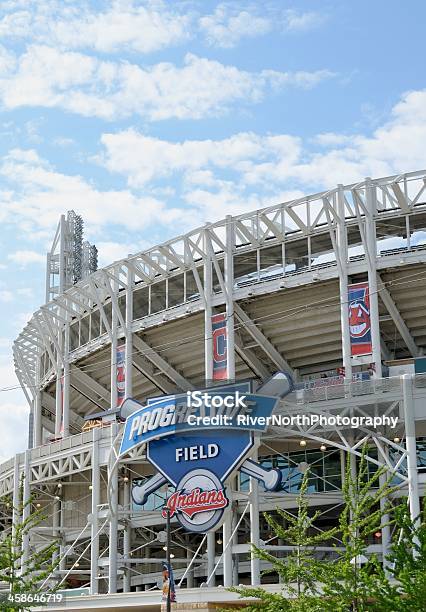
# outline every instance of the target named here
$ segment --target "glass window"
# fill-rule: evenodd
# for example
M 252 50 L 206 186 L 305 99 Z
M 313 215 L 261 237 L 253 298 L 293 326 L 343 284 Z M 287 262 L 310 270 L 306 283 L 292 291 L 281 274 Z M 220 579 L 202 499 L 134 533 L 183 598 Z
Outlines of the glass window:
M 184 274 L 179 274 L 168 279 L 168 307 L 176 306 L 184 302 Z
M 70 351 L 72 351 L 79 347 L 79 323 L 80 322 L 76 321 L 70 325 Z
M 186 301 L 190 301 L 198 299 L 200 296 L 193 272 L 191 270 L 186 272 L 186 295 L 185 297 Z M 198 274 L 200 278 L 201 284 L 203 284 L 204 274 L 203 268 L 200 265 L 197 269 Z
M 223 290 L 222 289 L 220 285 L 218 276 L 216 272 L 215 266 L 212 264 L 212 275 L 213 291 L 219 293 Z M 218 261 L 218 266 L 222 276 L 223 281 L 225 279 L 224 270 L 224 260 L 222 259 Z
M 309 269 L 308 246 L 307 238 L 303 240 L 300 240 L 286 243 L 285 248 L 285 270 L 286 274 L 290 273 L 301 272 Z
M 99 310 L 96 310 L 91 313 L 91 326 L 90 335 L 91 339 L 97 338 L 100 334 L 100 315 Z
M 283 274 L 283 250 L 282 243 L 271 247 L 260 249 L 260 269 L 259 276 L 260 280 L 267 280 Z
M 133 315 L 134 321 L 148 315 L 149 311 L 149 287 L 144 287 L 139 289 L 138 289 L 133 292 Z
M 110 300 L 108 303 L 104 305 L 104 310 L 106 318 L 110 327 L 111 327 L 112 323 L 112 305 Z
M 420 470 L 426 470 L 426 440 L 425 438 L 421 438 L 417 440 L 417 464 Z
M 151 285 L 151 313 L 159 312 L 166 309 L 166 281 L 161 281 Z
M 311 250 L 310 248 L 311 256 L 311 267 L 320 266 L 326 264 L 326 263 L 335 261 L 335 257 L 333 248 L 331 240 L 329 233 L 320 234 L 311 236 L 310 238 Z
M 121 314 L 125 322 L 126 316 L 126 295 L 124 291 L 118 298 L 118 303 Z
M 234 258 L 234 281 L 237 287 L 239 283 L 243 283 L 246 281 L 253 281 L 258 280 L 257 257 L 257 251 L 249 251 L 249 252 L 236 255 Z
M 85 344 L 89 341 L 89 327 L 90 319 L 89 315 L 84 316 L 80 321 L 80 345 Z
M 414 214 L 409 216 L 410 238 L 410 244 L 411 248 L 418 246 L 419 247 L 426 245 L 426 213 L 421 213 L 419 214 Z

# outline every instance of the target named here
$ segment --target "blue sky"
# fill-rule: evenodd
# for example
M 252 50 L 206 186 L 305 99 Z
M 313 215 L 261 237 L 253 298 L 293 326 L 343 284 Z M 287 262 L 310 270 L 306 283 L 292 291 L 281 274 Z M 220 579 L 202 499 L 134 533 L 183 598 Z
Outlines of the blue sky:
M 0 387 L 16 385 L 11 362 L 10 343 L 44 297 L 44 258 L 60 214 L 72 208 L 85 217 L 87 238 L 98 245 L 101 265 L 210 221 L 360 178 L 417 170 L 426 166 L 426 101 L 423 42 L 426 5 L 420 0 L 405 3 L 393 1 L 297 1 L 233 2 L 193 1 L 165 2 L 132 0 L 96 2 L 41 0 L 3 0 L 0 7 L 0 218 L 2 225 L 0 264 Z M 26 443 L 26 406 L 20 391 L 0 392 L 0 413 L 9 427 L 0 455 L 6 457 Z

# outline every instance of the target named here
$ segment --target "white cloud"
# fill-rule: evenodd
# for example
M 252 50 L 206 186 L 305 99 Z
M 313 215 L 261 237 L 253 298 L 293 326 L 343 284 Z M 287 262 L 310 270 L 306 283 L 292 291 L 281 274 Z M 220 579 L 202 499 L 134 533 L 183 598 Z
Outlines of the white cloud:
M 9 290 L 2 289 L 4 290 L 0 290 L 0 302 L 9 302 L 13 301 L 14 297 L 12 292 Z
M 111 2 L 106 10 L 90 10 L 88 6 L 52 0 L 37 0 L 37 2 L 23 4 L 22 7 L 9 5 L 10 12 L 0 20 L 0 37 L 27 37 L 36 41 L 70 49 L 93 49 L 100 52 L 111 53 L 119 51 L 130 51 L 140 53 L 150 53 L 186 40 L 190 36 L 191 15 L 182 13 L 165 2 L 148 3 L 144 6 L 131 0 Z
M 17 289 L 16 292 L 18 295 L 28 299 L 30 299 L 34 297 L 34 292 L 32 288 L 30 287 L 23 287 Z M 1 348 L 1 343 L 0 346 Z
M 285 26 L 288 31 L 308 31 L 316 28 L 323 24 L 326 19 L 326 15 L 311 11 L 309 12 L 300 12 L 293 9 L 288 9 L 285 14 Z
M 2 425 L 2 443 L 0 451 L 0 463 L 12 458 L 17 452 L 21 452 L 28 447 L 28 420 L 29 408 L 24 404 L 18 404 L 12 403 L 3 398 L 8 393 L 0 393 L 0 418 Z
M 130 254 L 135 254 L 153 245 L 146 240 L 142 240 L 139 242 L 128 243 L 119 241 L 96 241 L 96 245 L 98 249 L 99 265 L 100 267 L 105 266 L 123 258 Z
M 46 256 L 38 252 L 30 250 L 18 250 L 8 255 L 8 259 L 13 262 L 16 263 L 22 267 L 25 267 L 30 264 L 46 264 Z
M 199 212 L 197 219 L 204 221 L 206 213 L 216 219 L 226 212 L 238 212 L 277 201 L 281 192 L 305 192 L 330 187 L 340 183 L 349 183 L 367 176 L 384 176 L 426 167 L 426 154 L 424 144 L 426 140 L 426 90 L 406 93 L 394 108 L 388 121 L 370 135 L 356 134 L 322 134 L 305 142 L 299 138 L 286 134 L 261 136 L 253 133 L 239 133 L 223 140 L 191 140 L 180 142 L 171 142 L 144 135 L 132 129 L 116 133 L 104 134 L 101 139 L 105 153 L 98 159 L 108 170 L 122 174 L 132 189 L 148 189 L 160 183 L 177 181 L 181 188 L 181 198 Z
M 11 349 L 9 353 L 0 353 L 0 396 L 0 421 L 2 425 L 2 443 L 0 449 L 0 463 L 9 459 L 16 453 L 22 451 L 27 448 L 28 440 L 28 419 L 29 409 L 21 390 L 14 387 L 19 387 L 13 367 L 11 353 Z M 1 346 L 5 348 L 11 348 L 11 342 L 5 338 L 1 338 Z M 11 389 L 4 392 L 3 389 Z
M 341 183 L 349 183 L 367 176 L 382 176 L 426 167 L 425 143 L 426 137 L 426 91 L 416 91 L 405 94 L 394 108 L 388 121 L 370 135 L 356 134 L 323 133 L 305 141 L 289 134 L 261 135 L 250 132 L 241 132 L 224 139 L 192 140 L 172 142 L 143 134 L 134 129 L 104 134 L 101 139 L 103 150 L 95 159 L 110 172 L 119 174 L 127 181 L 128 187 L 121 190 L 101 190 L 81 177 L 60 173 L 33 150 L 13 149 L 3 160 L 0 171 L 7 188 L 0 201 L 3 219 L 12 219 L 27 232 L 42 232 L 55 227 L 59 215 L 65 210 L 74 208 L 84 216 L 89 232 L 104 252 L 102 263 L 144 248 L 148 242 L 135 242 L 133 233 L 148 229 L 166 228 L 175 234 L 208 221 L 213 221 L 227 214 L 236 214 Z M 124 228 L 130 235 L 124 245 L 117 238 L 105 239 L 104 228 L 109 225 Z M 156 236 L 151 236 L 150 243 L 156 241 Z M 82 202 L 81 210 L 75 205 Z
M 56 171 L 33 150 L 25 151 L 15 149 L 9 152 L 0 168 L 0 175 L 11 184 L 12 189 L 4 195 L 0 204 L 4 215 L 8 215 L 9 219 L 23 225 L 26 231 L 34 231 L 34 228 L 54 228 L 61 213 L 74 208 L 76 212 L 80 212 L 76 203 L 80 203 L 86 224 L 95 228 L 111 224 L 124 227 L 130 230 L 139 230 L 154 224 L 166 225 L 178 222 L 182 216 L 181 210 L 171 207 L 167 208 L 162 201 L 149 195 L 139 197 L 128 190 L 118 190 L 100 191 L 79 176 L 66 175 Z M 41 261 L 42 256 L 31 251 L 19 251 L 9 257 L 24 265 L 36 259 Z
M 306 32 L 321 26 L 328 18 L 322 13 L 313 11 L 301 12 L 294 9 L 283 10 L 266 4 L 241 6 L 238 2 L 232 3 L 220 3 L 212 14 L 202 16 L 199 20 L 199 28 L 206 38 L 208 44 L 224 48 L 233 48 L 244 38 L 251 38 L 261 36 L 271 32 L 274 37 L 277 31 L 286 32 Z
M 86 116 L 95 116 L 110 120 L 116 118 L 137 114 L 154 121 L 172 118 L 187 119 L 196 119 L 225 112 L 233 103 L 256 103 L 262 100 L 266 92 L 291 87 L 307 88 L 334 76 L 330 71 L 322 70 L 311 72 L 283 72 L 268 70 L 252 73 L 216 61 L 187 54 L 181 67 L 165 61 L 147 68 L 127 62 L 102 61 L 92 56 L 74 52 L 64 52 L 44 45 L 32 45 L 15 61 L 5 60 L 5 73 L 0 82 L 0 98 L 7 110 L 25 106 L 57 107 Z
M 228 4 L 219 4 L 216 8 L 213 14 L 207 15 L 200 18 L 199 23 L 201 31 L 205 34 L 207 42 L 212 45 L 228 48 L 236 46 L 242 38 L 249 37 L 254 37 L 265 34 L 271 30 L 273 25 L 269 17 L 257 15 L 247 10 L 239 10 Z
M 140 186 L 159 178 L 171 176 L 177 172 L 191 172 L 213 166 L 223 169 L 228 168 L 241 173 L 248 173 L 255 164 L 266 162 L 272 157 L 279 156 L 280 160 L 293 159 L 298 156 L 300 143 L 298 138 L 286 135 L 278 136 L 260 136 L 253 133 L 240 133 L 222 140 L 185 141 L 181 143 L 174 143 L 146 136 L 132 129 L 115 134 L 104 134 L 100 140 L 105 147 L 104 164 L 110 171 L 119 172 L 126 175 L 130 186 Z M 204 179 L 211 180 L 211 175 L 203 175 Z M 189 180 L 195 181 L 192 173 Z

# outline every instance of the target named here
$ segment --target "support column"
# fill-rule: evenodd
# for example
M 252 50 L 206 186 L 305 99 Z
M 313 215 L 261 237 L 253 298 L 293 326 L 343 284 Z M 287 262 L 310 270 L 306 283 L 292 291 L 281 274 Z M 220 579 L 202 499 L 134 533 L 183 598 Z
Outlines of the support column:
M 233 573 L 232 562 L 232 544 L 231 540 L 232 528 L 232 514 L 230 510 L 226 511 L 225 519 L 223 525 L 223 586 L 228 587 L 232 586 Z
M 64 340 L 63 353 L 64 357 L 63 378 L 63 395 L 62 400 L 63 436 L 64 438 L 69 436 L 69 423 L 70 401 L 70 366 L 68 356 L 69 358 L 69 340 L 70 328 L 68 320 L 65 325 L 64 334 Z
M 19 456 L 20 455 L 16 454 L 14 460 L 14 470 L 13 493 L 13 497 L 12 504 L 13 502 L 12 515 L 12 540 L 14 544 L 15 552 L 19 554 L 19 547 L 16 546 L 16 533 L 17 527 L 21 522 L 21 507 L 20 491 L 21 493 L 20 483 Z
M 52 525 L 52 530 L 53 536 L 55 540 L 60 540 L 60 524 L 61 504 L 61 500 L 55 498 L 53 502 Z M 62 554 L 62 546 L 60 545 L 58 550 L 54 550 L 52 557 L 52 564 L 54 567 L 55 574 L 59 568 L 57 567 L 58 559 Z
M 411 375 L 406 374 L 402 376 L 405 429 L 407 457 L 408 489 L 410 513 L 411 518 L 414 522 L 418 523 L 420 515 L 420 507 L 417 463 L 416 442 L 415 419 L 413 391 L 412 387 L 413 379 Z
M 233 564 L 233 585 L 235 586 L 239 584 L 239 558 L 237 553 L 232 554 Z M 233 509 L 232 532 L 236 527 L 238 522 L 238 518 L 237 508 Z M 232 540 L 232 546 L 238 545 L 238 531 L 236 531 L 234 536 Z
M 35 448 L 42 445 L 42 397 L 40 389 L 41 373 L 41 358 L 42 352 L 38 347 L 37 351 L 35 369 L 35 386 L 33 394 L 33 409 L 34 413 L 33 434 L 33 444 Z
M 346 455 L 344 450 L 340 450 L 340 462 L 341 482 L 341 488 L 343 488 L 343 484 L 346 476 Z
M 100 428 L 93 428 L 92 455 L 92 479 L 91 484 L 92 488 L 91 525 L 91 563 L 90 586 L 90 592 L 92 596 L 99 593 L 98 587 L 99 583 L 98 576 L 99 542 L 99 536 L 98 532 L 99 528 L 98 509 L 100 498 L 100 478 L 99 455 L 99 442 Z
M 111 384 L 111 408 L 115 408 L 117 405 L 117 341 L 118 321 L 118 317 L 113 301 L 111 305 L 111 374 L 110 378 Z M 112 284 L 112 290 L 116 295 L 118 292 L 118 288 L 117 281 L 114 280 Z
M 259 485 L 257 480 L 251 477 L 250 478 L 250 537 L 250 543 L 258 547 L 259 547 Z M 251 586 L 261 585 L 260 566 L 260 560 L 252 551 L 250 564 L 251 570 Z M 252 459 L 257 462 L 258 457 L 257 450 Z
M 188 572 L 186 577 L 187 581 L 187 588 L 193 588 L 194 586 L 194 575 L 193 568 L 191 568 Z M 187 560 L 187 564 L 189 565 L 192 559 L 193 555 L 191 551 L 192 550 L 187 550 L 186 553 Z
M 207 579 L 208 581 L 207 586 L 212 587 L 216 586 L 216 581 L 215 576 L 213 572 L 215 565 L 215 547 L 216 537 L 215 532 L 208 532 L 207 535 Z
M 23 504 L 22 519 L 23 524 L 29 519 L 31 513 L 30 502 L 29 504 L 30 496 L 30 450 L 25 450 L 24 468 L 23 495 L 22 506 Z M 25 569 L 29 556 L 29 551 L 30 535 L 28 529 L 25 529 L 22 539 L 22 568 Z
M 109 473 L 109 480 L 111 487 L 111 507 L 109 525 L 109 556 L 108 593 L 117 593 L 117 565 L 118 531 L 118 471 L 116 466 L 113 471 Z M 111 426 L 111 445 L 117 434 L 117 424 L 113 423 Z
M 375 365 L 375 372 L 374 377 L 378 378 L 382 378 L 381 352 L 380 329 L 378 299 L 378 290 L 376 260 L 377 256 L 376 251 L 377 247 L 376 236 L 376 226 L 374 218 L 376 211 L 375 191 L 371 183 L 371 179 L 366 177 L 365 193 L 366 195 L 365 200 L 367 211 L 365 218 L 365 229 L 367 257 L 369 291 L 370 299 L 371 336 L 372 340 L 372 360 Z
M 125 314 L 126 330 L 125 359 L 125 398 L 132 397 L 133 393 L 132 376 L 133 337 L 132 333 L 133 313 L 133 294 L 134 274 L 132 269 L 128 268 L 127 273 L 126 302 L 126 310 Z
M 389 522 L 389 513 L 384 513 L 381 519 L 381 535 L 382 557 L 382 564 L 386 575 L 389 579 L 391 577 L 391 573 L 387 570 L 386 558 L 389 553 L 389 549 L 391 541 L 390 525 L 386 524 Z M 388 479 L 388 472 L 382 473 L 379 478 L 379 484 L 380 488 L 384 487 Z M 388 497 L 382 497 L 380 500 L 380 508 L 382 512 L 384 511 L 388 501 Z
M 34 397 L 34 447 L 42 446 L 42 409 L 41 392 L 39 388 L 39 384 L 37 382 Z
M 352 366 L 351 349 L 348 310 L 348 271 L 347 267 L 348 259 L 348 252 L 347 235 L 345 221 L 345 206 L 343 185 L 338 184 L 337 203 L 339 220 L 337 227 L 337 239 L 338 253 L 336 253 L 336 258 L 339 262 L 339 267 L 340 310 L 341 320 L 342 344 L 342 358 L 346 381 L 352 381 Z
M 225 277 L 226 299 L 227 335 L 227 378 L 229 382 L 235 380 L 235 354 L 234 331 L 234 317 L 233 286 L 234 282 L 233 263 L 234 228 L 232 216 L 228 215 L 226 218 L 226 246 L 224 267 Z M 232 544 L 231 540 L 232 526 L 232 514 L 228 509 L 223 526 L 223 559 L 224 587 L 232 586 L 233 571 L 232 568 Z M 231 482 L 229 486 L 231 488 Z
M 67 548 L 66 541 L 63 529 L 64 525 L 64 504 L 60 501 L 60 520 L 59 525 L 61 532 L 60 560 L 59 569 L 62 571 L 66 570 L 66 554 Z
M 62 364 L 61 359 L 58 353 L 56 360 L 56 380 L 55 403 L 55 438 L 58 438 L 62 437 L 63 411 L 63 403 L 62 380 Z M 62 338 L 60 335 L 57 340 L 61 350 L 63 349 Z
M 123 504 L 126 514 L 124 531 L 123 536 L 123 555 L 127 560 L 130 556 L 131 544 L 131 526 L 130 522 L 131 506 L 130 481 L 125 481 L 123 484 Z M 130 563 L 126 562 L 123 580 L 123 593 L 130 592 L 131 588 L 131 580 Z
M 226 218 L 226 246 L 224 272 L 225 272 L 226 302 L 227 332 L 227 377 L 229 382 L 235 380 L 235 353 L 234 330 L 234 304 L 233 300 L 234 288 L 234 278 L 233 251 L 235 239 L 234 234 L 234 225 L 232 216 L 228 215 Z
M 204 336 L 205 358 L 205 383 L 207 387 L 213 381 L 213 359 L 212 314 L 211 297 L 212 299 L 212 264 L 207 245 L 207 235 L 208 229 L 204 229 L 204 250 L 206 259 L 204 267 L 204 319 L 205 331 Z

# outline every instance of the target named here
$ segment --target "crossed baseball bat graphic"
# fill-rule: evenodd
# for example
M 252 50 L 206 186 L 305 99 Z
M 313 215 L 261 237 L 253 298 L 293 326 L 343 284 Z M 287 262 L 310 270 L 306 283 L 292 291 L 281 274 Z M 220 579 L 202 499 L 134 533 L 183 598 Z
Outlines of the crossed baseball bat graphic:
M 256 479 L 264 484 L 266 491 L 272 491 L 277 490 L 282 479 L 282 472 L 278 469 L 273 469 L 267 470 L 257 463 L 247 458 L 238 469 L 245 474 Z M 135 503 L 139 505 L 143 505 L 147 502 L 148 497 L 162 486 L 169 481 L 161 474 L 159 473 L 150 478 L 140 486 L 137 486 L 132 489 L 132 496 Z

